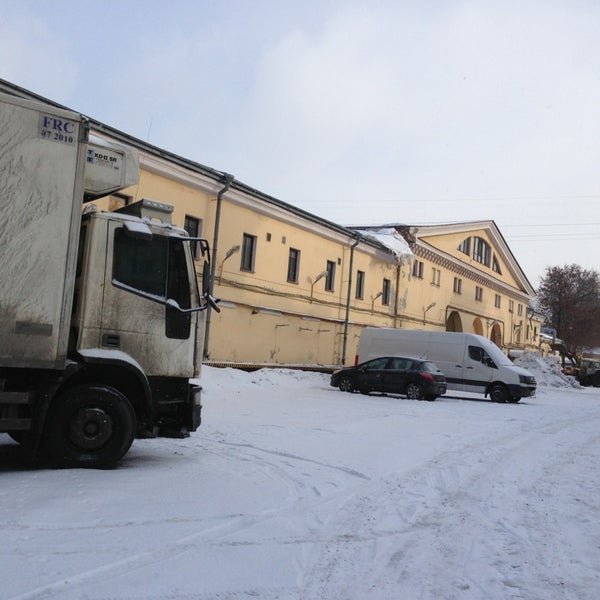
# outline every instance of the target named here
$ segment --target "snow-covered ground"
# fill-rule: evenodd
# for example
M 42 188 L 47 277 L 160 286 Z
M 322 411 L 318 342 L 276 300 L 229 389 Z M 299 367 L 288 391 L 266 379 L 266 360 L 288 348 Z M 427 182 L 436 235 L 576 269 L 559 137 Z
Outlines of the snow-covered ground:
M 264 370 L 249 374 L 229 369 L 204 369 L 204 425 L 188 440 L 137 440 L 119 468 L 105 471 L 23 468 L 10 457 L 8 436 L 0 435 L 0 521 L 1 525 L 0 592 L 1 599 L 127 600 L 354 599 L 578 599 L 600 598 L 600 390 L 580 388 L 543 362 L 525 356 L 519 361 L 533 369 L 540 382 L 537 397 L 502 406 L 471 396 L 468 400 L 448 395 L 433 402 L 410 401 L 404 398 L 345 394 L 329 386 L 328 375 L 280 370 Z

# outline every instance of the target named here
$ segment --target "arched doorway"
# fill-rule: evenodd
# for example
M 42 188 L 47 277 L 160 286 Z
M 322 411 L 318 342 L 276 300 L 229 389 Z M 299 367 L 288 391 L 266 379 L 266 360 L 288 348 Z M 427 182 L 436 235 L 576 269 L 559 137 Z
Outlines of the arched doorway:
M 492 327 L 490 335 L 490 340 L 495 343 L 498 347 L 502 347 L 502 333 L 500 325 L 496 321 Z
M 458 312 L 453 310 L 448 317 L 446 325 L 446 331 L 455 332 L 463 332 L 462 321 Z
M 474 319 L 473 324 L 473 330 L 475 334 L 483 336 L 484 334 L 483 325 L 480 318 L 479 319 L 478 317 Z

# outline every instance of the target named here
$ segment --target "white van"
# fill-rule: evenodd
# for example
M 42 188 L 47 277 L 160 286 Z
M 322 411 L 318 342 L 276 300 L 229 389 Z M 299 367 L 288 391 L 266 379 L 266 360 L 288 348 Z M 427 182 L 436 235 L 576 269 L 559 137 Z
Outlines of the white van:
M 427 359 L 435 363 L 446 376 L 448 389 L 471 392 L 482 393 L 497 402 L 517 402 L 522 398 L 536 395 L 536 378 L 528 371 L 513 364 L 492 341 L 476 334 L 455 332 L 410 330 L 389 328 L 365 327 L 362 332 L 358 344 L 355 365 L 380 356 L 408 356 Z

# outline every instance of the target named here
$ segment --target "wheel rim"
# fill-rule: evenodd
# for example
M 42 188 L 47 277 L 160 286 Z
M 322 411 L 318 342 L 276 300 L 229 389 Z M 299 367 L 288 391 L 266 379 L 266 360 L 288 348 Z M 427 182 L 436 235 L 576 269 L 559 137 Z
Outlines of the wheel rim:
M 340 390 L 344 392 L 348 392 L 352 390 L 352 385 L 351 381 L 347 378 L 343 378 L 340 382 Z
M 408 398 L 413 399 L 420 399 L 422 398 L 422 394 L 421 389 L 418 385 L 414 384 L 409 384 L 406 393 Z
M 69 438 L 73 444 L 79 448 L 88 450 L 102 447 L 111 437 L 113 433 L 113 421 L 110 415 L 100 408 L 90 407 L 83 408 L 73 415 L 69 424 Z

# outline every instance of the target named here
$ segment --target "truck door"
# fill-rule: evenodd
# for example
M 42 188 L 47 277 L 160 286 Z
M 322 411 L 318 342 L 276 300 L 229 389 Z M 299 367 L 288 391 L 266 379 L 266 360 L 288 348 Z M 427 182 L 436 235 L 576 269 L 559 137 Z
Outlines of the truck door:
M 195 274 L 186 259 L 186 249 L 182 240 L 164 235 L 164 229 L 150 236 L 141 236 L 126 229 L 121 222 L 109 221 L 107 252 L 100 330 L 100 347 L 122 350 L 134 358 L 141 365 L 148 376 L 157 375 L 165 377 L 189 377 L 194 371 L 194 357 L 196 313 L 184 313 L 177 309 L 176 305 L 183 309 L 190 308 L 193 286 L 191 279 Z

